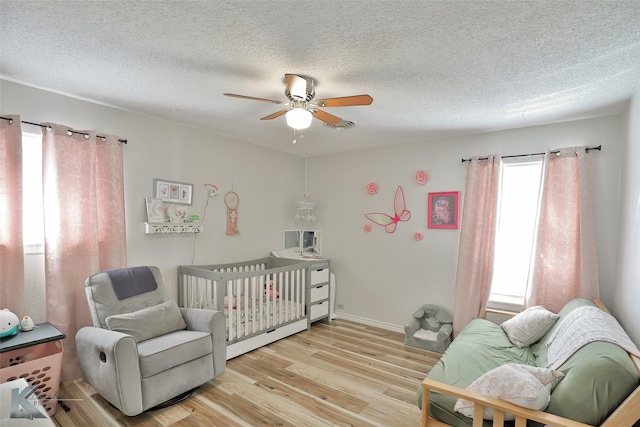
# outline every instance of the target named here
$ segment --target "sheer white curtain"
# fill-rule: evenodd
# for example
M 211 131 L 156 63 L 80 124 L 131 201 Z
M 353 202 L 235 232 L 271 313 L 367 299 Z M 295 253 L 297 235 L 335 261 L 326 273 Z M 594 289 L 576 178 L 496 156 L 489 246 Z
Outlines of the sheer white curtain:
M 495 246 L 495 235 L 501 164 L 501 156 L 493 155 L 486 160 L 480 160 L 476 157 L 472 158 L 467 167 L 467 173 L 465 189 L 455 291 L 453 332 L 455 336 L 472 318 L 483 316 L 490 294 Z
M 49 123 L 50 130 L 43 133 L 43 176 L 45 247 L 45 265 L 47 308 L 47 319 L 67 334 L 63 359 L 62 380 L 77 379 L 81 374 L 79 368 L 74 336 L 80 327 L 92 324 L 84 291 L 84 279 L 90 275 L 103 269 L 126 267 L 126 250 L 122 145 L 115 136 L 97 137 L 95 131 L 83 131 L 84 134 L 68 132 L 68 127 Z
M 565 303 L 574 298 L 581 297 L 591 299 L 599 297 L 595 213 L 594 181 L 595 163 L 595 153 L 584 147 L 561 148 L 557 153 L 546 152 L 543 163 L 543 175 L 534 254 L 525 301 L 525 308 L 537 305 L 541 305 L 554 312 L 559 311 Z
M 22 186 L 22 136 L 20 116 L 16 115 L 4 116 L 8 120 L 0 119 L 0 309 L 8 308 L 19 317 L 25 314 L 24 297 L 24 269 L 23 224 L 22 215 L 23 209 Z

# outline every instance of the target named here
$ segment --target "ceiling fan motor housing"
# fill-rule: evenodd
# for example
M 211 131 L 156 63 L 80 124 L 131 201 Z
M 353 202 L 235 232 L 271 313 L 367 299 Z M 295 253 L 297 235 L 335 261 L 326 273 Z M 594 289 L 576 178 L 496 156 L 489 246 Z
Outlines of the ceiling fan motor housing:
M 293 74 L 285 74 L 286 85 L 285 92 L 286 96 L 292 101 L 305 102 L 309 102 L 315 96 L 313 81 L 311 78 L 301 76 Z

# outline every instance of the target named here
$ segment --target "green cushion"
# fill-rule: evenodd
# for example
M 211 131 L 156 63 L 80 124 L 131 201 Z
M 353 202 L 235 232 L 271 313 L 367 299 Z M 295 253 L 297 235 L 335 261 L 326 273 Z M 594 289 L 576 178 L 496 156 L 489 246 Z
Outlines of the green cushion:
M 600 425 L 638 385 L 640 376 L 627 352 L 615 344 L 604 342 L 594 342 L 586 345 L 571 356 L 558 370 L 566 375 L 551 396 L 551 400 L 546 412 L 592 425 Z M 547 343 L 548 339 L 569 312 L 580 306 L 595 305 L 592 301 L 581 298 L 576 298 L 565 305 L 559 313 L 560 317 L 552 329 L 537 343 L 532 348 L 537 357 L 536 362 L 537 366 L 547 367 Z
M 484 319 L 477 318 L 471 320 L 453 341 L 446 352 L 429 373 L 427 377 L 431 379 L 459 387 L 465 388 L 486 372 L 506 363 L 518 363 L 530 365 L 535 365 L 534 355 L 529 347 L 517 348 L 508 338 L 501 326 Z M 465 427 L 471 425 L 471 419 L 453 411 L 457 398 L 434 392 L 431 395 L 431 413 L 439 420 L 455 427 Z M 422 396 L 422 387 L 419 387 L 417 395 L 418 405 L 421 408 Z
M 617 345 L 605 342 L 594 342 L 582 347 L 557 370 L 565 374 L 565 378 L 561 381 L 552 394 L 550 403 L 545 412 L 547 412 L 591 425 L 600 425 L 609 415 L 635 388 L 638 384 L 638 373 L 627 352 Z
M 570 357 L 558 370 L 566 375 L 553 392 L 547 412 L 592 425 L 600 425 L 623 400 L 638 386 L 640 376 L 627 352 L 615 344 L 604 342 L 593 342 L 584 346 Z M 541 340 L 530 347 L 518 348 L 511 343 L 501 327 L 483 319 L 473 319 L 459 334 L 427 377 L 445 383 L 465 388 L 484 373 L 504 363 L 520 363 L 543 367 L 547 367 L 547 340 L 569 312 L 582 305 L 595 305 L 589 300 L 578 298 L 567 303 L 559 313 L 560 318 Z M 430 411 L 434 418 L 456 427 L 467 427 L 472 424 L 471 419 L 453 411 L 457 398 L 432 392 Z M 422 390 L 421 386 L 418 391 L 418 406 L 421 406 Z M 492 422 L 485 422 L 486 427 Z

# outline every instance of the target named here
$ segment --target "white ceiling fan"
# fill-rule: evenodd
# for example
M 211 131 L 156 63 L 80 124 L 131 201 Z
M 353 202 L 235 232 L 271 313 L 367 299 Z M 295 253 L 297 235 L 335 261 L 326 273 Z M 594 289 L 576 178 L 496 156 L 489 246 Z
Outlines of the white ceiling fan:
M 327 107 L 339 107 L 365 105 L 369 105 L 373 102 L 373 98 L 367 94 L 314 100 L 315 93 L 314 88 L 314 82 L 312 78 L 295 74 L 285 74 L 286 89 L 285 94 L 289 100 L 288 102 L 228 93 L 223 93 L 226 96 L 279 104 L 286 108 L 261 118 L 261 120 L 270 120 L 285 115 L 288 126 L 299 130 L 308 128 L 311 124 L 313 117 L 331 126 L 335 126 L 343 122 L 341 118 L 319 109 Z

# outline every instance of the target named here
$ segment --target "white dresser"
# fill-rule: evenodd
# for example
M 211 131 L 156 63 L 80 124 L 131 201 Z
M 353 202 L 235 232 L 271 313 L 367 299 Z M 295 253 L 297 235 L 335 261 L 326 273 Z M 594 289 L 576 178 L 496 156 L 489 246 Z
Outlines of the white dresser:
M 324 319 L 331 320 L 330 316 L 331 312 L 330 307 L 331 296 L 330 275 L 330 263 L 328 259 L 316 259 L 311 261 L 311 278 L 309 290 L 309 300 L 308 305 L 310 308 L 310 323 Z
M 306 301 L 306 305 L 309 315 L 309 326 L 314 322 L 325 319 L 332 320 L 335 318 L 332 305 L 335 299 L 335 282 L 332 287 L 330 268 L 330 260 L 317 256 L 303 256 L 293 250 L 284 250 L 280 251 L 273 251 L 272 256 L 279 258 L 285 258 L 305 261 L 310 263 L 310 280 L 307 286 Z

